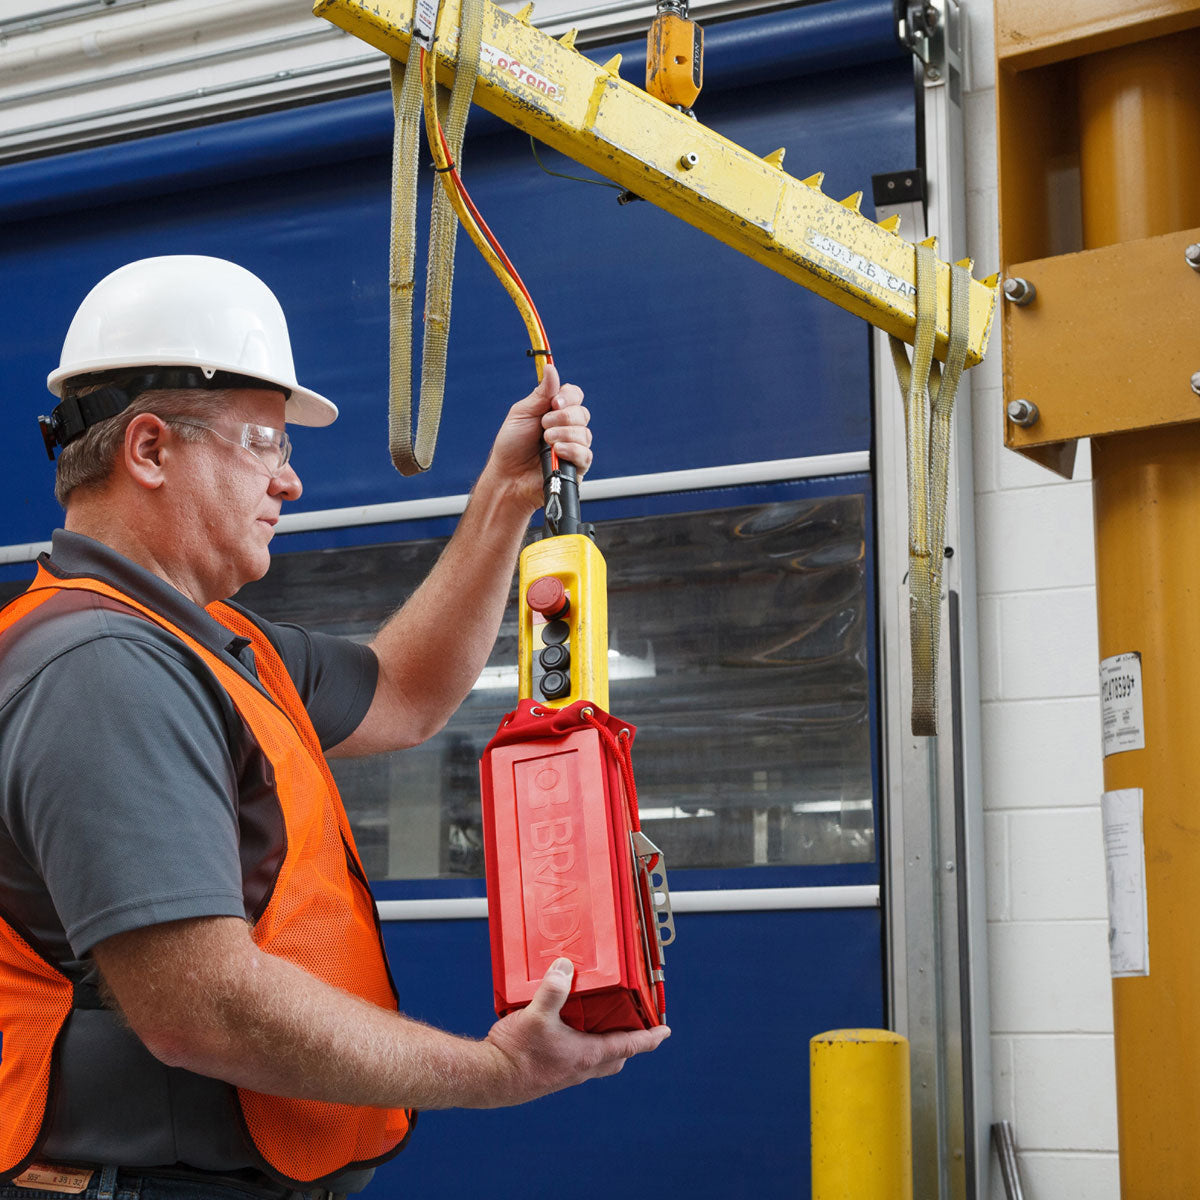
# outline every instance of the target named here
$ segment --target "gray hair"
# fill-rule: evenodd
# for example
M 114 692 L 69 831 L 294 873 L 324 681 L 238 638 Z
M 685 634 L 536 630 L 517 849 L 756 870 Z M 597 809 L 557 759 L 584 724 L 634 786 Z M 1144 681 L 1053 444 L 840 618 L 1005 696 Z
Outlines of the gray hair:
M 105 483 L 111 476 L 129 424 L 140 414 L 153 413 L 169 424 L 178 418 L 212 419 L 229 410 L 235 392 L 230 390 L 182 389 L 143 392 L 123 411 L 90 427 L 61 451 L 56 464 L 55 497 L 65 510 L 71 496 L 78 489 L 94 488 Z M 199 441 L 204 435 L 204 431 L 187 425 L 174 426 L 182 441 Z M 65 386 L 64 395 L 82 396 L 101 387 L 102 383 L 90 383 L 85 386 Z

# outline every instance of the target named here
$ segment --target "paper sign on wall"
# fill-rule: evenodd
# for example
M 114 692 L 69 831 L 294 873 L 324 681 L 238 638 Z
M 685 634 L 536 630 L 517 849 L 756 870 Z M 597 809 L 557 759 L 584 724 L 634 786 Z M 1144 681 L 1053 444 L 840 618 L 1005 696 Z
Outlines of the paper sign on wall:
M 1105 757 L 1123 751 L 1136 750 L 1145 748 L 1141 654 L 1135 651 L 1103 659 L 1100 664 L 1100 690 L 1102 709 L 1103 752 Z
M 1109 919 L 1110 968 L 1113 977 L 1144 976 L 1149 975 L 1148 925 L 1143 824 L 1143 792 L 1139 787 L 1105 792 L 1102 797 L 1102 816 L 1105 848 Z

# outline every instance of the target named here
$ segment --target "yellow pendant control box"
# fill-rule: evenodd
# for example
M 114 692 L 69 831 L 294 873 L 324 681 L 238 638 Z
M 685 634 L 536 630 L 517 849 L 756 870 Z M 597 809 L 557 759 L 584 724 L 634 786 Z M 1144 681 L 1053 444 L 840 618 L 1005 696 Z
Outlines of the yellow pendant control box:
M 607 711 L 609 703 L 608 672 L 607 573 L 605 560 L 590 537 L 580 534 L 561 534 L 532 543 L 520 553 L 518 602 L 520 683 L 518 696 L 561 708 L 585 698 Z

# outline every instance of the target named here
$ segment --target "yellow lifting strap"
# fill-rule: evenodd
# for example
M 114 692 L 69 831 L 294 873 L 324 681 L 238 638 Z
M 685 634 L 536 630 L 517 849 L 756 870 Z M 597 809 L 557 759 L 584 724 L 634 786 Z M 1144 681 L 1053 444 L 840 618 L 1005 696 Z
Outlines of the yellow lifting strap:
M 416 208 L 422 104 L 422 85 L 415 50 L 409 68 L 394 59 L 390 62 L 395 125 L 393 145 L 390 266 L 389 385 L 389 447 L 394 467 L 405 476 L 425 471 L 432 463 L 444 396 L 457 220 L 443 187 L 434 187 L 430 224 L 421 375 L 415 444 L 412 425 L 412 319 L 415 278 Z M 461 160 L 463 136 L 479 66 L 482 31 L 482 4 L 469 2 L 461 5 L 458 59 L 445 127 L 453 164 Z
M 933 358 L 937 305 L 936 258 L 932 240 L 916 245 L 916 332 L 912 364 L 908 359 L 905 343 L 894 335 L 889 340 L 905 408 L 909 522 L 909 585 L 912 668 L 912 732 L 917 737 L 937 734 L 937 691 L 941 593 L 944 558 L 952 411 L 964 365 L 968 343 L 970 270 L 962 264 L 951 267 L 949 342 L 944 369 Z

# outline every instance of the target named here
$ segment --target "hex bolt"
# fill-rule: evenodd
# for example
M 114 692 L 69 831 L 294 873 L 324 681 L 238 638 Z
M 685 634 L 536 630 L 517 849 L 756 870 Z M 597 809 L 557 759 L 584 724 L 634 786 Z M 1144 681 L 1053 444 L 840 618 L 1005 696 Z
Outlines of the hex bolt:
M 1190 383 L 1191 389 L 1195 394 L 1200 395 L 1200 372 L 1196 372 L 1191 376 Z
M 1026 279 L 1018 277 L 1011 277 L 1004 280 L 1003 291 L 1006 299 L 1018 306 L 1026 306 L 1035 300 L 1037 293 L 1035 285 Z
M 1040 414 L 1037 405 L 1024 398 L 1011 401 L 1007 406 L 1006 412 L 1009 420 L 1014 424 L 1024 428 L 1029 428 L 1038 422 Z
M 1187 246 L 1185 250 L 1185 260 L 1190 267 L 1194 270 L 1200 272 L 1200 243 L 1194 243 Z
M 694 168 L 698 165 L 699 159 L 698 155 L 692 151 L 681 156 L 679 163 L 680 168 L 686 171 Z

